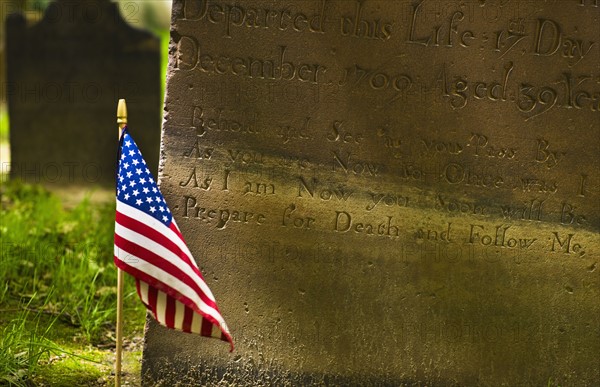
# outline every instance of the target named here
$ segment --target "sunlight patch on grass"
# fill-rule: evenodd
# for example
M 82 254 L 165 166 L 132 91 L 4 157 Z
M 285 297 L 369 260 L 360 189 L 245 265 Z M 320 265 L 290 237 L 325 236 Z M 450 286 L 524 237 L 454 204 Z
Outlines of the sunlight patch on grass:
M 94 385 L 103 377 L 110 374 L 112 368 L 112 364 L 106 353 L 93 348 L 89 347 L 83 350 L 75 350 L 71 355 L 63 354 L 51 357 L 46 361 L 39 364 L 39 369 L 33 381 L 39 386 L 59 386 Z

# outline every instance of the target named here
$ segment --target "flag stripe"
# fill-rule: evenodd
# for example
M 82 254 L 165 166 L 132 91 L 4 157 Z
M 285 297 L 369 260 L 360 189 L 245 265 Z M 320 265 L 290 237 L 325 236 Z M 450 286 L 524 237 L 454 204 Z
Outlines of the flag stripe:
M 191 322 L 193 314 L 193 310 L 182 303 L 166 295 L 167 298 L 174 301 L 176 310 L 175 315 L 175 319 L 174 328 L 190 333 L 191 331 Z M 136 280 L 136 285 L 140 298 L 144 304 L 148 305 L 148 284 L 140 280 Z M 156 315 L 155 307 L 152 308 L 153 315 Z
M 167 297 L 166 293 L 162 292 L 159 291 L 157 294 L 155 311 L 156 317 L 157 320 L 163 324 L 166 322 Z M 168 326 L 172 326 L 172 324 L 170 325 L 166 324 Z
M 176 227 L 169 226 L 168 228 L 159 222 L 153 217 L 138 209 L 120 201 L 117 201 L 117 214 L 122 214 L 130 218 L 135 219 L 141 224 L 147 225 L 154 229 L 178 246 L 187 256 L 191 257 L 193 256 L 189 250 L 182 235 L 181 235 L 174 221 L 170 224 Z M 192 258 L 191 264 L 197 267 L 196 263 Z
M 173 324 L 175 329 L 182 330 L 183 324 L 184 311 L 185 305 L 180 302 L 176 300 L 174 300 L 174 306 L 175 310 L 174 315 L 174 322 Z
M 136 287 L 140 298 L 144 304 L 148 304 L 148 284 L 142 281 L 138 280 L 136 280 Z
M 146 267 L 150 269 L 147 273 L 153 273 L 153 277 L 165 284 L 173 282 L 173 280 L 178 281 L 173 289 L 176 292 L 184 293 L 197 292 L 193 295 L 198 297 L 204 304 L 214 307 L 206 302 L 212 302 L 206 298 L 202 301 L 202 295 L 198 293 L 199 288 L 195 282 L 175 265 L 141 246 L 131 242 L 117 234 L 115 237 L 116 248 L 119 249 L 115 253 L 118 257 L 127 267 L 136 268 Z M 124 255 L 125 260 L 121 259 Z
M 174 240 L 167 237 L 160 229 L 167 229 L 162 224 L 158 223 L 153 227 L 150 226 L 122 213 L 117 212 L 115 221 L 127 229 L 134 230 L 149 239 L 153 240 L 162 245 L 187 264 L 194 273 L 200 277 L 202 276 L 195 262 L 191 257 L 190 251 L 183 250 Z
M 196 313 L 194 313 L 193 316 L 191 329 L 192 333 L 195 333 L 200 334 L 201 332 L 201 324 L 202 316 Z
M 209 321 L 206 319 L 202 319 L 202 326 L 201 335 L 206 336 L 212 336 L 212 330 L 213 324 Z
M 166 299 L 165 312 L 165 325 L 170 327 L 171 326 L 177 329 L 177 326 L 175 322 L 176 306 L 176 301 L 174 298 L 170 297 L 166 297 L 166 293 L 165 295 Z
M 156 318 L 156 309 L 158 290 L 154 287 L 149 287 L 148 292 L 148 304 L 147 304 L 150 308 L 155 318 Z
M 146 249 L 150 250 L 160 257 L 174 265 L 177 259 L 181 259 L 184 252 L 171 244 L 171 240 L 166 238 L 159 232 L 157 232 L 144 224 L 126 216 L 121 216 L 117 212 L 117 220 L 115 226 L 115 234 L 122 236 L 125 240 L 138 241 L 138 245 L 143 245 Z M 207 295 L 210 301 L 214 303 L 214 298 L 208 287 L 205 283 L 198 268 L 189 264 L 178 265 L 178 268 L 186 273 L 199 287 L 201 292 Z M 190 261 L 186 255 L 186 263 Z
M 193 289 L 202 300 L 206 304 L 212 308 L 216 309 L 216 303 L 205 295 L 202 291 L 197 278 L 193 277 L 193 273 L 190 273 L 168 260 L 170 254 L 150 240 L 130 230 L 122 229 L 119 224 L 116 224 L 115 244 L 119 250 L 115 254 L 121 257 L 125 251 L 132 253 L 124 256 L 126 265 L 130 266 L 137 266 L 143 261 L 155 266 L 162 273 L 166 273 L 180 280 L 175 282 L 179 288 L 185 284 L 189 288 Z M 160 278 L 164 284 L 172 282 Z M 143 246 L 130 241 L 135 240 L 143 244 Z M 130 265 L 126 262 L 132 262 Z
M 184 315 L 181 329 L 185 332 L 192 332 L 192 326 L 193 310 L 189 308 L 184 306 Z
M 183 282 L 179 281 L 177 290 L 170 287 L 165 284 L 173 282 L 177 282 L 179 279 L 157 267 L 137 257 L 121 247 L 115 246 L 115 257 L 119 252 L 131 260 L 139 259 L 134 266 L 130 266 L 118 258 L 117 262 L 119 267 L 145 282 L 153 284 L 152 288 L 168 293 L 173 297 L 180 300 L 200 313 L 204 313 L 216 320 L 222 319 L 218 311 L 203 302 L 200 295 L 195 292 Z M 152 297 L 149 303 L 152 307 Z

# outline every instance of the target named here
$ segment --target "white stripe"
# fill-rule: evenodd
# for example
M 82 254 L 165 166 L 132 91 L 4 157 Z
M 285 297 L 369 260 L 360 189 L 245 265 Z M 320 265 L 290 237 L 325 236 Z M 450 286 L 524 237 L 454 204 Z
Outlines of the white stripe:
M 174 328 L 181 330 L 183 329 L 184 315 L 185 305 L 179 301 L 175 299 L 175 309 L 174 324 Z
M 167 298 L 167 294 L 161 291 L 157 291 L 156 312 L 156 317 L 158 321 L 162 324 L 166 326 L 166 320 Z
M 201 329 L 202 315 L 201 317 L 198 313 L 194 312 L 193 315 L 191 327 L 191 332 L 194 333 L 199 334 L 201 333 Z
M 170 250 L 159 243 L 137 232 L 119 224 L 120 223 L 115 223 L 115 233 L 124 239 L 141 246 L 168 261 L 176 266 L 186 274 L 201 290 L 211 301 L 215 301 L 214 297 L 208 286 L 206 284 L 189 265 L 182 261 L 182 259 Z
M 164 235 L 170 240 L 174 242 L 190 259 L 193 265 L 197 267 L 197 265 L 192 254 L 185 243 L 177 234 L 153 217 L 123 202 L 117 200 L 116 210 L 121 213 L 129 217 L 137 220 Z M 178 230 L 180 229 L 175 225 Z
M 138 280 L 139 282 L 140 297 L 144 304 L 148 305 L 148 288 L 149 290 L 148 284 L 141 280 Z
M 211 316 L 220 323 L 223 322 L 222 316 L 213 308 L 205 304 L 201 299 L 197 292 L 184 283 L 179 280 L 171 274 L 124 250 L 115 245 L 114 247 L 115 251 L 114 252 L 115 256 L 127 265 L 139 270 L 153 278 L 170 286 L 178 292 L 189 299 L 204 313 Z M 120 256 L 123 256 L 136 261 L 135 264 L 130 264 L 122 260 Z

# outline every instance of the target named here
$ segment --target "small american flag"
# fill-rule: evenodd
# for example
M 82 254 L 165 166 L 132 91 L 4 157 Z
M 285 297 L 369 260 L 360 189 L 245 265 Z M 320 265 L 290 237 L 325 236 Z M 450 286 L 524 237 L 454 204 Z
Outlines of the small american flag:
M 158 322 L 166 327 L 210 337 L 215 337 L 229 342 L 233 351 L 233 342 L 227 326 L 219 311 L 215 300 L 181 234 L 179 229 L 138 148 L 125 127 L 119 144 L 119 164 L 118 168 L 114 255 L 115 265 L 135 278 L 139 297 Z

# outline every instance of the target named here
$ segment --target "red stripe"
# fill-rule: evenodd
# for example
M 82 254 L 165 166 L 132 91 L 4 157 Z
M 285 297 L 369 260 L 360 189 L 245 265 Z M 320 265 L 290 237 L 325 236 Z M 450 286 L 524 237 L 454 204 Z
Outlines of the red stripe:
M 184 312 L 184 316 L 182 328 L 183 331 L 186 332 L 190 333 L 191 331 L 192 324 L 194 311 L 188 307 L 186 306 L 185 305 Z
M 158 290 L 162 291 L 169 296 L 173 297 L 184 304 L 191 308 L 194 312 L 199 314 L 204 319 L 211 321 L 214 325 L 219 326 L 219 322 L 209 315 L 202 312 L 194 302 L 188 298 L 178 293 L 171 295 L 172 289 L 160 281 L 133 267 L 127 265 L 115 257 L 115 261 L 118 267 L 134 277 L 138 278 L 149 284 L 149 293 L 148 298 L 151 309 L 155 314 L 156 308 L 156 295 Z
M 167 295 L 166 299 L 165 324 L 166 326 L 171 327 L 175 327 L 176 303 L 175 299 Z
M 207 319 L 203 318 L 202 320 L 201 331 L 201 335 L 211 337 L 212 335 L 212 329 L 213 323 Z
M 139 258 L 177 278 L 178 282 L 185 283 L 198 294 L 203 302 L 217 310 L 216 302 L 212 301 L 190 277 L 174 263 L 135 243 L 116 234 L 115 235 L 115 245 L 119 248 Z M 178 293 L 180 292 L 176 289 L 177 283 L 172 284 L 167 284 L 174 292 Z M 124 270 L 129 273 L 129 268 L 133 267 L 124 262 L 125 266 Z M 171 292 L 166 292 L 176 298 L 178 297 Z M 151 285 L 155 285 L 151 282 L 145 281 Z
M 136 278 L 136 287 L 137 293 L 140 299 L 145 304 L 142 297 L 140 289 L 140 280 Z
M 123 226 L 140 234 L 141 234 L 163 246 L 169 250 L 189 266 L 191 267 L 196 274 L 202 278 L 202 276 L 196 265 L 191 263 L 191 258 L 170 239 L 163 234 L 133 218 L 131 218 L 117 211 L 116 216 L 116 222 Z M 185 242 L 180 234 L 176 232 L 176 234 L 185 245 Z
M 157 296 L 158 292 L 156 288 L 149 286 L 148 291 L 148 306 L 154 316 L 154 318 L 158 320 L 157 317 L 158 316 L 156 312 L 157 302 Z

